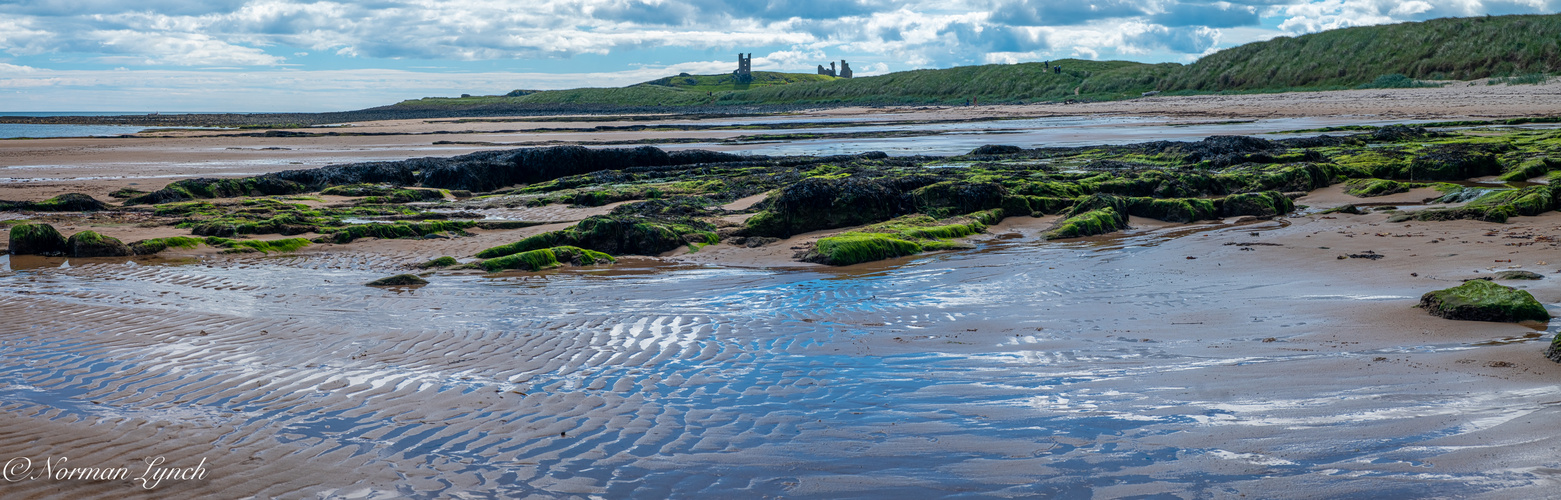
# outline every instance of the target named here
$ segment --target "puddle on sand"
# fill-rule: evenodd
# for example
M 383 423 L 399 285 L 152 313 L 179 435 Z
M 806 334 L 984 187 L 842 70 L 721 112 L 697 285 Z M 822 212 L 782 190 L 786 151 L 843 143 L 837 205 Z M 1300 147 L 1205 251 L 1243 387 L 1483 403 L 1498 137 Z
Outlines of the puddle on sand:
M 1551 389 L 1493 388 L 1480 376 L 1399 369 L 1357 370 L 1375 358 L 1472 348 L 1464 343 L 1297 350 L 1297 336 L 1332 323 L 1338 307 L 1372 301 L 1346 289 L 1326 297 L 1299 275 L 1181 274 L 1142 264 L 1182 231 L 1264 231 L 1281 225 L 1280 222 L 1169 228 L 1098 243 L 1059 244 L 1009 237 L 978 248 L 834 270 L 730 269 L 627 259 L 613 268 L 496 275 L 438 274 L 427 287 L 399 293 L 361 285 L 396 269 L 394 262 L 324 254 L 238 259 L 233 265 L 48 262 L 0 280 L 0 314 L 29 314 L 28 328 L 0 336 L 0 409 L 89 428 L 109 417 L 183 422 L 223 431 L 207 440 L 239 462 L 256 452 L 338 457 L 403 475 L 396 496 L 747 496 L 825 497 L 906 495 L 1099 496 L 1241 494 L 1271 496 L 1326 483 L 1332 495 L 1416 496 L 1474 494 L 1546 481 L 1520 467 L 1550 463 L 1546 454 L 1515 453 L 1513 467 L 1500 470 L 1447 458 L 1487 444 L 1442 447 L 1439 440 L 1483 437 L 1486 429 L 1530 415 L 1540 422 L 1556 417 Z M 1230 328 L 1217 320 L 1228 309 L 1286 312 Z M 1205 315 L 1209 324 L 1169 326 Z M 50 315 L 24 313 L 43 305 Z

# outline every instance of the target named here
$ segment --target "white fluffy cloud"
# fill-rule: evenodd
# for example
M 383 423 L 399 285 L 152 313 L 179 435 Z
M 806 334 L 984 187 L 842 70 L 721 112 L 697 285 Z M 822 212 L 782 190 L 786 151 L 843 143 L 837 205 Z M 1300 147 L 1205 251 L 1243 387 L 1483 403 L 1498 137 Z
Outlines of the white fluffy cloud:
M 822 61 L 849 59 L 861 75 L 959 64 L 1005 63 L 1073 57 L 1187 62 L 1221 47 L 1288 34 L 1449 16 L 1551 12 L 1561 8 L 1561 0 L 0 0 L 0 85 L 14 87 L 42 72 L 101 91 L 123 80 L 118 76 L 87 76 L 93 69 L 130 68 L 129 73 L 177 87 L 177 80 L 156 75 L 196 78 L 206 73 L 182 68 L 246 68 L 285 94 L 284 81 L 307 85 L 319 78 L 349 87 L 372 71 L 366 68 L 442 67 L 425 71 L 462 72 L 459 77 L 407 71 L 397 77 L 446 86 L 429 94 L 457 94 L 471 73 L 514 76 L 510 85 L 492 81 L 497 92 L 507 88 L 551 88 L 556 83 L 629 83 L 683 71 L 705 73 L 730 71 L 729 53 L 754 52 L 756 69 L 807 71 Z M 369 86 L 421 93 L 422 83 Z M 233 81 L 230 70 L 219 70 L 214 79 Z M 369 73 L 332 73 L 324 70 L 351 68 Z M 587 73 L 594 76 L 544 76 L 550 73 Z M 516 74 L 502 73 L 507 67 L 527 68 Z M 100 84 L 83 83 L 82 78 L 99 78 Z

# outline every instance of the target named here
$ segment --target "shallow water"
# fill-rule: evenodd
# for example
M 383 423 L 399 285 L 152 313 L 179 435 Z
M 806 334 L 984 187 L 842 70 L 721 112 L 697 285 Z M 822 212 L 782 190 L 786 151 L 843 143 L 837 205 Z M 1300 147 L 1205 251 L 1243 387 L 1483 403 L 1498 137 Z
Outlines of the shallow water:
M 69 125 L 47 124 L 14 124 L 0 123 L 0 139 L 21 138 L 81 137 L 117 136 L 136 133 L 151 127 L 137 126 L 107 125 Z
M 778 134 L 925 131 L 927 136 L 878 138 L 828 138 L 749 143 L 741 145 L 710 144 L 681 144 L 669 146 L 679 149 L 705 149 L 738 150 L 767 155 L 837 155 L 881 151 L 891 155 L 963 155 L 980 146 L 991 144 L 1015 145 L 1027 148 L 1133 144 L 1154 141 L 1198 141 L 1213 135 L 1255 135 L 1270 139 L 1324 135 L 1319 132 L 1295 132 L 1290 131 L 1354 125 L 1379 126 L 1383 125 L 1425 123 L 1429 120 L 1384 120 L 1367 117 L 1315 117 L 1184 123 L 1161 117 L 1063 117 L 947 123 L 894 125 L 872 124 L 856 127 L 773 130 Z M 1336 136 L 1359 133 L 1352 131 L 1327 133 Z
M 1553 387 L 1516 384 L 1495 390 L 1479 375 L 1394 368 L 1362 370 L 1372 359 L 1460 352 L 1486 342 L 1539 344 L 1549 336 L 1520 335 L 1412 344 L 1311 339 L 1308 334 L 1340 326 L 1339 310 L 1351 307 L 1407 307 L 1415 293 L 1323 283 L 1309 273 L 1227 274 L 1168 267 L 1160 257 L 1182 251 L 1176 236 L 1244 234 L 1279 229 L 1279 225 L 1209 226 L 1065 244 L 1019 239 L 992 240 L 975 249 L 837 269 L 740 269 L 627 261 L 614 268 L 497 275 L 440 275 L 416 289 L 372 289 L 360 284 L 396 271 L 399 259 L 326 255 L 250 258 L 237 263 L 11 258 L 0 261 L 0 315 L 31 318 L 0 335 L 0 410 L 80 427 L 136 419 L 179 421 L 213 429 L 214 469 L 232 469 L 255 449 L 362 464 L 359 469 L 394 469 L 403 478 L 393 485 L 324 484 L 282 496 L 381 494 L 414 498 L 597 494 L 609 497 L 718 496 L 1023 496 L 1114 497 L 1140 495 L 1214 496 L 1459 496 L 1547 482 L 1559 459 L 1544 444 L 1527 447 L 1484 431 L 1518 420 L 1552 421 L 1558 416 Z M 1468 453 L 1501 453 L 1504 465 L 1452 460 Z

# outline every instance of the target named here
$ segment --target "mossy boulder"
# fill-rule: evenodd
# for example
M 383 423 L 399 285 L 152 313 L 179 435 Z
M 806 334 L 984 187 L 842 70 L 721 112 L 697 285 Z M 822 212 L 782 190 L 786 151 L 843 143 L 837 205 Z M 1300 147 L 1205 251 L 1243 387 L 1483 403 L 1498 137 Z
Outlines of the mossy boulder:
M 1457 287 L 1426 293 L 1420 301 L 1420 306 L 1432 314 L 1448 319 L 1497 322 L 1548 321 L 1550 316 L 1544 307 L 1528 292 L 1504 286 L 1485 280 L 1471 280 Z
M 73 235 L 68 239 L 68 256 L 73 257 L 87 258 L 92 257 L 116 257 L 133 255 L 132 250 L 118 238 L 103 236 L 91 230 L 79 232 Z
M 168 238 L 159 238 L 143 240 L 132 243 L 129 246 L 134 255 L 150 255 L 159 253 L 169 248 L 195 249 L 205 241 L 201 238 L 189 237 L 170 237 Z
M 917 211 L 933 217 L 945 217 L 956 214 L 962 214 L 1001 207 L 1008 192 L 1002 185 L 992 182 L 945 181 L 915 189 L 910 194 Z
M 1549 158 L 1541 158 L 1526 161 L 1518 164 L 1499 177 L 1500 180 L 1508 182 L 1519 181 L 1525 181 L 1535 177 L 1544 176 L 1549 172 L 1561 165 L 1561 161 Z
M 1464 208 L 1477 209 L 1487 212 L 1501 212 L 1498 214 L 1487 214 L 1486 219 L 1497 218 L 1504 220 L 1511 216 L 1534 216 L 1557 209 L 1557 187 L 1543 185 L 1541 186 L 1532 186 L 1521 189 L 1493 191 L 1482 195 L 1467 204 Z
M 9 253 L 17 255 L 63 255 L 67 253 L 69 248 L 68 240 L 49 224 L 20 224 L 9 228 Z
M 810 177 L 785 186 L 763 203 L 769 208 L 746 220 L 744 233 L 749 236 L 766 236 L 784 238 L 810 231 L 875 223 L 915 212 L 916 201 L 908 193 L 938 182 L 936 178 L 925 176 L 906 176 L 878 179 Z M 923 202 L 931 207 L 937 203 L 954 202 L 967 195 L 978 199 L 975 205 L 984 203 L 981 193 L 961 193 L 961 189 L 948 186 L 921 193 Z M 1003 201 L 999 198 L 990 200 L 994 205 L 985 208 L 996 208 Z
M 514 269 L 529 271 L 536 271 L 558 266 L 564 263 L 580 266 L 614 263 L 616 259 L 609 254 L 572 246 L 558 246 L 550 248 L 527 251 L 486 260 L 480 263 L 481 267 L 491 272 Z
M 410 274 L 401 274 L 372 281 L 366 284 L 366 286 L 377 287 L 396 287 L 419 286 L 428 284 L 429 282 L 418 276 Z
M 923 251 L 923 247 L 918 243 L 901 238 L 896 235 L 884 233 L 846 233 L 835 236 L 818 239 L 813 251 L 804 256 L 801 260 L 829 265 L 847 265 L 880 260 L 915 254 Z
M 713 225 L 692 219 L 673 221 L 611 215 L 590 217 L 567 229 L 539 234 L 510 244 L 485 249 L 475 256 L 490 259 L 530 251 L 562 246 L 578 247 L 616 255 L 657 255 L 691 243 L 712 244 L 719 242 Z
M 98 211 L 107 209 L 106 204 L 85 194 L 77 193 L 66 193 L 32 205 L 32 209 L 38 211 L 59 211 L 63 212 L 82 211 Z
M 1379 179 L 1353 179 L 1347 182 L 1346 194 L 1358 197 L 1374 197 L 1407 192 L 1412 185 L 1391 180 Z
M 1294 203 L 1290 198 L 1278 192 L 1271 191 L 1256 193 L 1240 193 L 1227 196 L 1219 202 L 1221 215 L 1225 217 L 1242 216 L 1253 216 L 1264 217 L 1281 215 L 1294 211 Z
M 1160 199 L 1144 197 L 1129 198 L 1128 209 L 1128 215 L 1154 219 L 1169 222 L 1185 223 L 1218 218 L 1219 212 L 1212 200 L 1197 198 Z
M 1127 227 L 1129 202 L 1127 197 L 1097 194 L 1085 198 L 1078 202 L 1065 214 L 1066 218 L 1056 224 L 1042 236 L 1046 239 L 1061 239 L 1097 235 L 1118 231 Z
M 1447 144 L 1429 147 L 1411 160 L 1406 170 L 1399 173 L 1396 177 L 1417 180 L 1460 180 L 1502 173 L 1497 154 L 1508 149 L 1500 145 Z

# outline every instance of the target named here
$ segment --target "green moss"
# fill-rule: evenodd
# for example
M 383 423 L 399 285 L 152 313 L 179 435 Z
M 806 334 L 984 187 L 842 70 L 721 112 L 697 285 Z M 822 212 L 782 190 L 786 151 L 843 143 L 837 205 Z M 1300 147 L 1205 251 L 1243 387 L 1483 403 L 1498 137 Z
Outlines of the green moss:
M 1542 158 L 1525 161 L 1519 164 L 1500 176 L 1500 180 L 1508 182 L 1523 181 L 1536 177 L 1543 176 L 1554 169 L 1557 162 L 1549 158 Z
M 1373 179 L 1352 179 L 1347 182 L 1346 194 L 1358 197 L 1373 197 L 1406 192 L 1410 189 L 1412 185 L 1389 180 L 1371 178 Z
M 1219 218 L 1219 212 L 1213 200 L 1197 198 L 1159 199 L 1143 197 L 1129 198 L 1127 209 L 1129 215 L 1148 218 L 1170 222 L 1184 223 Z
M 1106 207 L 1095 210 L 1091 210 L 1065 219 L 1044 234 L 1043 237 L 1048 240 L 1071 238 L 1103 234 L 1120 230 L 1126 228 L 1126 217 L 1112 207 Z
M 1556 198 L 1556 188 L 1545 186 L 1533 186 L 1521 189 L 1493 191 L 1485 194 L 1466 204 L 1465 208 L 1490 212 L 1502 212 L 1506 214 L 1503 218 L 1514 215 L 1529 216 L 1538 215 L 1555 209 L 1557 205 Z
M 554 247 L 527 251 L 485 260 L 480 263 L 482 267 L 490 272 L 514 269 L 529 271 L 536 271 L 559 266 L 562 261 L 578 265 L 594 265 L 614 262 L 616 258 L 604 253 L 572 246 L 558 246 Z
M 1221 215 L 1225 217 L 1240 216 L 1256 216 L 1263 217 L 1280 215 L 1288 213 L 1294 210 L 1294 204 L 1292 200 L 1279 192 L 1269 191 L 1258 193 L 1240 193 L 1230 195 L 1219 201 Z
M 920 253 L 924 248 L 919 244 L 882 233 L 844 233 L 840 235 L 818 239 L 815 249 L 817 262 L 832 265 L 846 265 L 879 260 Z
M 205 241 L 199 238 L 179 236 L 181 237 L 156 238 L 138 241 L 130 244 L 131 251 L 137 255 L 150 255 L 159 253 L 169 248 L 193 249 Z
M 209 246 L 229 249 L 228 252 L 239 253 L 249 252 L 274 253 L 281 253 L 292 252 L 308 246 L 312 242 L 303 238 L 292 238 L 266 241 L 262 240 L 235 240 L 217 237 L 208 237 L 203 240 Z
M 1543 306 L 1527 292 L 1500 285 L 1484 280 L 1471 280 L 1457 287 L 1427 293 L 1421 298 L 1420 306 L 1435 315 L 1449 319 L 1499 322 L 1548 321 L 1550 316 Z
M 74 234 L 68 240 L 68 255 L 72 257 L 115 257 L 132 255 L 131 249 L 121 241 L 116 238 L 104 236 L 94 231 L 87 230 Z
M 450 267 L 460 264 L 454 257 L 446 256 L 442 256 L 417 265 L 417 267 L 424 269 L 439 267 Z
M 68 240 L 49 224 L 18 224 L 9 229 L 9 253 L 20 255 L 61 255 L 68 251 Z
M 467 228 L 476 226 L 477 222 L 463 221 L 425 221 L 414 223 L 406 223 L 384 224 L 379 223 L 359 224 L 336 228 L 320 228 L 319 232 L 327 234 L 330 241 L 340 244 L 346 244 L 360 238 L 372 237 L 384 239 L 419 238 L 428 234 L 446 232 L 463 232 Z
M 480 258 L 494 258 L 523 252 L 560 246 L 573 246 L 622 255 L 656 255 L 690 243 L 713 244 L 720 241 L 711 224 L 694 220 L 672 221 L 620 216 L 593 216 L 582 221 L 571 228 L 534 235 L 520 241 L 483 250 L 476 255 Z

